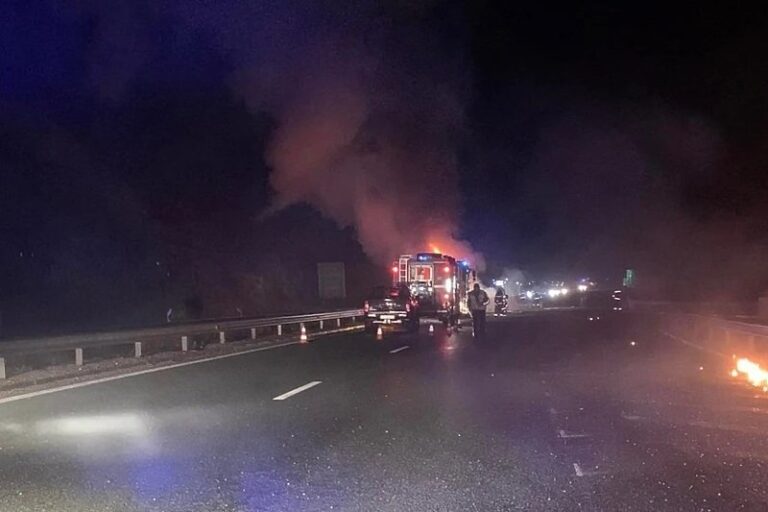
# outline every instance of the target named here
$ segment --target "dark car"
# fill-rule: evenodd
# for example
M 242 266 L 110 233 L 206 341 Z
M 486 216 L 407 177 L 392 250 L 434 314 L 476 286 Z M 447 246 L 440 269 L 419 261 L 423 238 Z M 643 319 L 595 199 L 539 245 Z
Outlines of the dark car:
M 364 305 L 365 317 L 365 327 L 367 332 L 375 332 L 379 326 L 390 328 L 397 328 L 411 332 L 417 331 L 419 327 L 418 303 L 413 299 L 407 285 L 390 287 L 384 286 L 376 287 L 369 295 Z

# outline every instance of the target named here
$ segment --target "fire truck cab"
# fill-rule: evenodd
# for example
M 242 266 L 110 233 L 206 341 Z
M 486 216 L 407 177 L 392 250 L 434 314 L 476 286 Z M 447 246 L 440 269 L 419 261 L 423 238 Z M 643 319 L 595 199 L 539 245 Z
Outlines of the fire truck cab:
M 466 301 L 468 292 L 476 276 L 465 261 L 458 261 L 453 257 L 437 253 L 419 253 L 415 255 L 401 255 L 393 265 L 393 285 L 405 284 L 409 287 L 412 297 L 416 299 L 420 316 L 436 318 L 449 325 L 456 325 L 460 315 L 468 312 Z

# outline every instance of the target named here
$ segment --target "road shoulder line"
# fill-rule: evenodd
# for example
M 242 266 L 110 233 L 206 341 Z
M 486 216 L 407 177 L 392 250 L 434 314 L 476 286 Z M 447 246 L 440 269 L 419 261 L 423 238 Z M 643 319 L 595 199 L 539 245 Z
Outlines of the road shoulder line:
M 138 376 L 193 365 L 223 359 L 239 356 L 252 353 L 280 348 L 299 344 L 298 340 L 284 343 L 251 349 L 225 354 L 171 364 L 153 368 L 145 369 L 133 372 L 90 380 L 42 390 L 10 396 L 0 399 L 0 405 L 8 403 L 67 390 L 75 389 L 107 382 Z

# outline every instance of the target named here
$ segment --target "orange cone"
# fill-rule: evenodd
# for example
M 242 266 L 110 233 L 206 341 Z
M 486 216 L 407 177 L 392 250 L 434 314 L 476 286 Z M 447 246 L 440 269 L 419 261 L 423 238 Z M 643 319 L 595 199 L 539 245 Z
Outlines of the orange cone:
M 379 326 L 377 330 L 376 337 L 377 340 L 383 340 L 383 331 L 381 326 Z
M 300 342 L 304 343 L 308 343 L 308 338 L 306 328 L 304 324 L 301 324 Z

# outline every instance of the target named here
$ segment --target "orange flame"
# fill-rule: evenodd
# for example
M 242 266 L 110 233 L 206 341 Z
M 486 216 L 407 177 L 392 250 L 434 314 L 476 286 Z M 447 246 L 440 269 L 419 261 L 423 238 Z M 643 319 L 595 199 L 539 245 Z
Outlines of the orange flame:
M 736 377 L 743 374 L 747 381 L 755 387 L 759 387 L 766 391 L 768 390 L 768 371 L 764 369 L 758 364 L 746 358 L 739 358 L 736 362 L 736 367 L 731 372 L 731 376 Z

